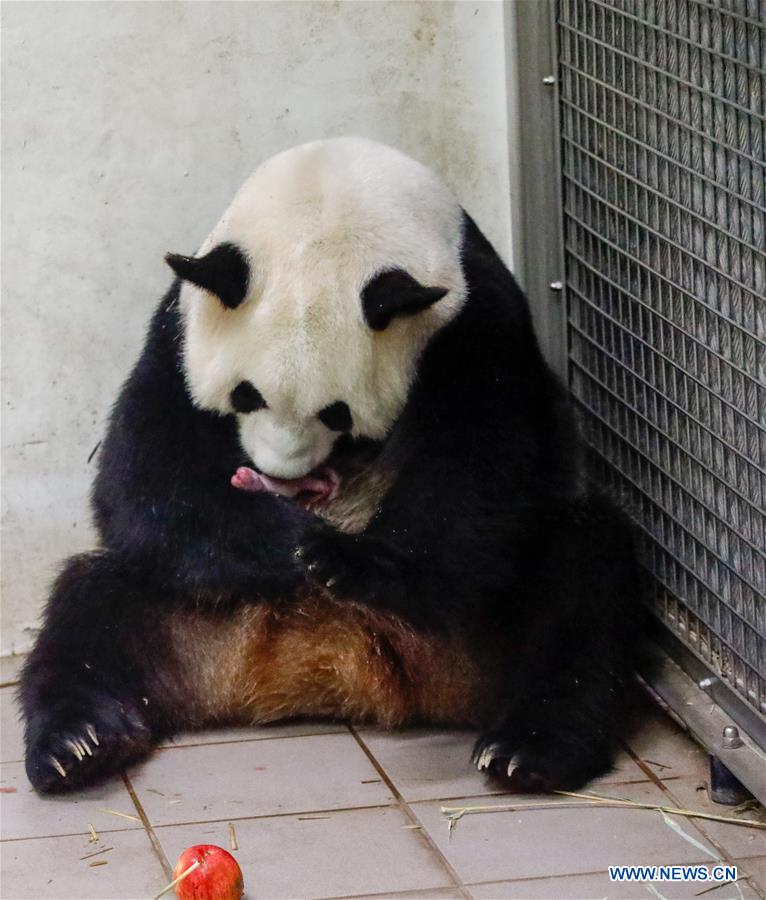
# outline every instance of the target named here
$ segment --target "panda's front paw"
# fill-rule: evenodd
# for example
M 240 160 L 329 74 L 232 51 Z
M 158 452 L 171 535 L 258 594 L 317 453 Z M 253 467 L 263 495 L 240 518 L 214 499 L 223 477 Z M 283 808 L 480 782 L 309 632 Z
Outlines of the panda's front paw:
M 79 702 L 70 709 L 59 708 L 52 714 L 38 713 L 32 717 L 27 728 L 26 771 L 31 784 L 39 793 L 58 793 L 82 788 L 119 772 L 128 765 L 146 755 L 154 745 L 152 734 L 140 711 L 131 704 L 123 703 L 101 691 L 93 690 L 93 703 L 88 710 Z
M 401 601 L 406 589 L 406 566 L 401 554 L 377 540 L 361 535 L 351 535 L 322 526 L 311 531 L 297 550 L 296 555 L 302 563 L 310 581 L 324 587 L 337 596 L 363 603 L 392 606 Z

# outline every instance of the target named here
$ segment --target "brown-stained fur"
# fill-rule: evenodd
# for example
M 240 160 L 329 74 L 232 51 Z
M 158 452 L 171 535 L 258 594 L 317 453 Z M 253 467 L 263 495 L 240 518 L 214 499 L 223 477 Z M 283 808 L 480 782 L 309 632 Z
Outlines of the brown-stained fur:
M 184 610 L 175 614 L 167 624 L 173 671 L 166 684 L 194 728 L 216 722 L 262 723 L 299 716 L 326 717 L 373 722 L 390 728 L 418 722 L 474 724 L 481 705 L 480 673 L 463 642 L 445 634 L 424 635 L 394 616 L 333 596 L 329 590 L 318 591 L 274 604 L 259 602 L 243 605 L 234 615 Z M 374 464 L 346 478 L 334 502 L 322 514 L 341 529 L 356 533 L 365 527 L 392 478 Z
M 178 612 L 167 625 L 174 673 L 167 686 L 192 728 L 212 723 L 262 723 L 299 716 L 339 718 L 394 727 L 416 722 L 473 724 L 480 705 L 480 675 L 476 665 L 454 640 L 444 636 L 423 636 L 396 618 L 318 592 L 281 606 L 257 604 L 241 608 L 233 617 L 201 612 Z
M 374 463 L 362 471 L 349 474 L 342 484 L 336 498 L 321 513 L 323 517 L 340 530 L 352 533 L 359 533 L 363 531 L 375 510 L 394 480 L 394 473 Z

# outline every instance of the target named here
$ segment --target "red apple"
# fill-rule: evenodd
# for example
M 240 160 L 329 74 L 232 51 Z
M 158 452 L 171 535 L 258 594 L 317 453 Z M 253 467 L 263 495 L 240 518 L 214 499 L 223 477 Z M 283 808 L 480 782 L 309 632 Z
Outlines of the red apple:
M 178 900 L 240 900 L 243 894 L 244 886 L 242 872 L 236 860 L 226 849 L 213 845 L 195 845 L 183 851 L 176 864 L 173 873 L 174 880 L 197 863 L 196 867 L 174 887 Z

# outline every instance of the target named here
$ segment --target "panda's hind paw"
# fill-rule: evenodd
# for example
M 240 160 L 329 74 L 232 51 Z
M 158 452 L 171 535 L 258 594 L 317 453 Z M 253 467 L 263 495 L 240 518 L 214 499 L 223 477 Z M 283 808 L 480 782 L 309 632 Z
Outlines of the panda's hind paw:
M 509 736 L 488 734 L 480 738 L 475 745 L 472 760 L 475 766 L 511 793 L 550 793 L 558 791 L 577 790 L 590 780 L 608 771 L 610 764 L 610 754 L 606 745 L 595 745 L 589 748 L 576 748 L 550 735 L 546 740 L 540 737 L 523 740 L 514 739 Z
M 119 772 L 128 765 L 143 757 L 151 750 L 155 743 L 149 728 L 138 710 L 111 698 L 92 709 L 86 718 L 59 714 L 53 719 L 35 717 L 27 732 L 26 769 L 28 777 L 34 788 L 41 793 L 59 793 L 82 788 Z

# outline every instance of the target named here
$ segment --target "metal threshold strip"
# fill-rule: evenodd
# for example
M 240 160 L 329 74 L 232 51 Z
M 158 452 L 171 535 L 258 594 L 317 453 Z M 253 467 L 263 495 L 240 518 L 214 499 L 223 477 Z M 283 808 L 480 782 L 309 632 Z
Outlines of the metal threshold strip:
M 692 735 L 701 744 L 720 760 L 750 791 L 760 802 L 766 804 L 766 753 L 760 748 L 766 745 L 766 725 L 743 704 L 724 682 L 711 676 L 708 668 L 677 638 L 668 633 L 654 649 L 654 657 L 646 671 L 642 673 L 642 679 L 657 697 Z M 723 729 L 733 724 L 738 727 L 742 743 L 740 747 L 731 750 L 723 745 Z

